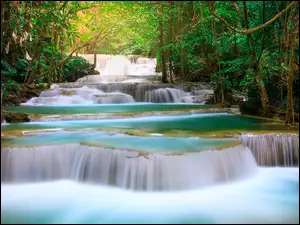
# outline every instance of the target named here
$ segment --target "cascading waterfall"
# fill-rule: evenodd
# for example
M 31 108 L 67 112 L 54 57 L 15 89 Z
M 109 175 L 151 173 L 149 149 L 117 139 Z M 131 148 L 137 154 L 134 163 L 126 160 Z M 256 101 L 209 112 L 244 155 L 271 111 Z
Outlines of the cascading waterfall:
M 105 93 L 102 91 L 94 88 L 90 88 L 86 86 L 79 88 L 62 89 L 57 86 L 53 86 L 52 89 L 45 91 L 41 92 L 40 96 L 32 98 L 21 105 L 58 105 L 81 104 L 87 104 L 85 105 L 94 104 L 110 104 L 127 103 L 131 103 L 136 102 L 131 95 L 126 94 L 118 92 Z
M 190 94 L 180 89 L 170 88 L 160 88 L 151 91 L 147 91 L 145 95 L 145 100 L 149 102 L 154 102 L 158 103 L 167 102 L 179 102 L 190 103 L 194 103 L 193 98 Z
M 157 61 L 154 57 L 153 59 L 134 56 L 127 56 L 118 55 L 114 56 L 104 55 L 97 55 L 97 68 L 101 71 L 101 75 L 88 75 L 78 79 L 76 83 L 68 83 L 56 85 L 52 85 L 50 90 L 42 92 L 39 97 L 35 97 L 23 104 L 26 105 L 59 105 L 82 104 L 102 104 L 143 102 L 164 103 L 174 102 L 179 103 L 204 103 L 213 93 L 212 87 L 208 87 L 201 84 L 185 86 L 175 85 L 171 84 L 151 83 L 158 75 L 155 71 Z M 83 96 L 77 93 L 84 89 L 90 89 L 91 94 Z M 89 61 L 93 64 L 93 55 L 81 55 Z
M 299 166 L 299 135 L 295 134 L 264 134 L 256 135 L 248 134 L 244 134 L 240 136 L 240 140 L 251 150 L 259 165 L 266 166 L 278 166 L 282 165 L 286 167 L 289 166 Z
M 78 79 L 76 82 L 83 83 L 108 83 L 123 82 L 127 80 L 127 77 L 124 75 L 88 75 Z
M 86 86 L 90 87 L 91 88 L 96 88 L 105 92 L 109 92 L 118 91 L 128 94 L 132 95 L 138 101 L 142 100 L 144 99 L 138 96 L 141 96 L 148 91 L 151 91 L 156 89 L 165 88 L 173 88 L 182 90 L 186 92 L 189 92 L 194 96 L 204 95 L 211 96 L 213 95 L 213 88 L 210 86 L 198 84 L 196 85 L 189 85 L 189 86 L 169 84 L 137 83 L 126 83 L 122 82 L 124 83 L 97 83 L 93 84 L 91 83 L 87 84 L 75 83 L 63 83 L 58 85 L 54 85 L 50 88 L 60 87 L 58 88 L 80 88 Z
M 154 216 L 158 222 L 196 222 L 195 218 L 201 218 L 200 222 L 218 222 L 233 223 L 237 221 L 249 222 L 249 218 L 255 223 L 270 221 L 276 223 L 299 222 L 298 207 L 299 171 L 295 168 L 259 168 L 257 164 L 263 166 L 299 166 L 299 135 L 274 134 L 256 135 L 243 134 L 239 137 L 243 144 L 235 138 L 229 142 L 228 136 L 225 140 L 207 139 L 198 143 L 198 138 L 186 138 L 189 132 L 219 132 L 224 131 L 265 129 L 262 123 L 251 119 L 244 121 L 233 115 L 224 117 L 220 113 L 214 118 L 210 114 L 204 115 L 202 120 L 197 117 L 186 118 L 180 115 L 196 113 L 197 109 L 190 110 L 181 108 L 173 113 L 171 104 L 139 104 L 152 106 L 150 110 L 126 109 L 125 105 L 109 105 L 113 104 L 142 102 L 165 103 L 203 103 L 213 95 L 213 89 L 208 85 L 180 85 L 156 83 L 159 74 L 155 72 L 156 60 L 134 56 L 119 56 L 97 55 L 96 69 L 102 75 L 91 75 L 81 78 L 75 83 L 53 84 L 50 89 L 42 92 L 39 97 L 32 98 L 20 108 L 34 109 L 41 113 L 33 120 L 46 121 L 50 123 L 1 124 L 3 144 L 1 150 L 1 185 L 6 190 L 1 195 L 5 200 L 1 205 L 1 217 L 7 217 L 2 222 L 65 222 L 71 219 L 75 222 L 138 222 L 142 218 L 151 223 Z M 183 191 L 180 193 L 145 193 L 149 191 Z M 161 105 L 168 108 L 168 116 L 157 116 L 164 113 Z M 112 188 L 112 186 L 137 191 L 141 193 Z M 73 207 L 77 200 L 78 208 L 67 207 L 70 201 Z M 111 133 L 100 136 L 100 129 Z M 207 187 L 226 183 L 230 184 L 198 190 Z M 105 106 L 88 106 L 93 104 L 110 104 Z M 165 137 L 174 131 L 176 137 Z M 93 64 L 93 55 L 89 55 L 89 61 Z M 146 115 L 158 117 L 137 118 Z M 183 198 L 186 203 L 177 205 Z M 87 201 L 86 194 L 89 194 L 91 200 Z M 66 192 L 69 196 L 69 201 L 65 199 Z M 80 186 L 81 192 L 73 188 Z M 174 114 L 181 116 L 174 120 Z M 39 197 L 45 198 L 45 202 L 41 201 Z M 81 209 L 90 209 L 90 213 Z M 176 131 L 183 131 L 182 136 Z M 32 207 L 27 207 L 30 200 Z M 43 211 L 43 206 L 50 207 Z M 208 221 L 207 212 L 211 215 Z M 49 189 L 51 196 L 46 194 Z M 249 201 L 246 207 L 244 201 Z M 227 124 L 222 123 L 225 118 Z M 37 193 L 37 186 L 41 187 Z M 188 104 L 175 104 L 182 106 Z M 126 136 L 123 132 L 131 134 Z M 62 183 L 67 184 L 62 188 Z M 123 206 L 128 203 L 128 208 Z M 123 119 L 114 120 L 119 117 Z M 53 215 L 58 219 L 54 220 Z
M 39 97 L 34 97 L 21 105 L 54 105 L 77 104 L 85 104 L 124 103 L 143 102 L 166 103 L 174 102 L 181 103 L 204 103 L 204 98 L 190 94 L 201 87 L 183 87 L 170 84 L 132 83 L 111 83 L 91 84 L 87 84 L 73 83 L 75 84 L 65 83 L 67 84 L 52 85 L 50 89 L 42 92 Z M 205 89 L 202 90 L 203 96 L 210 92 Z
M 106 185 L 112 185 L 128 189 L 144 191 L 165 190 L 178 190 L 198 188 L 246 177 L 252 175 L 257 169 L 255 160 L 249 149 L 241 145 L 221 150 L 211 150 L 198 152 L 177 154 L 163 153 L 139 153 L 134 151 L 120 150 L 114 150 L 77 144 L 66 144 L 59 146 L 48 146 L 5 148 L 1 148 L 1 181 L 18 183 L 23 182 L 46 181 L 62 179 L 71 179 L 85 182 L 98 183 Z
M 129 60 L 124 56 L 112 56 L 107 62 L 106 66 L 103 72 L 103 75 L 130 75 L 130 70 L 129 68 L 131 64 Z
M 102 73 L 105 68 L 106 65 L 108 60 L 111 56 L 106 54 L 97 54 L 96 59 L 96 67 L 95 69 L 101 73 Z M 88 61 L 90 62 L 88 63 L 94 64 L 94 54 L 77 54 L 80 56 L 84 58 Z
M 149 58 L 145 58 L 139 57 L 138 59 L 137 57 L 136 63 L 131 64 L 130 69 L 130 71 L 129 69 L 131 75 L 139 75 L 144 76 L 155 75 L 157 76 L 161 74 L 156 72 L 156 68 L 157 62 L 155 58 L 151 59 Z
M 123 56 L 125 55 L 113 55 L 97 54 L 96 61 L 96 70 L 100 72 L 101 75 L 124 75 L 143 76 L 147 76 L 152 75 L 159 76 L 160 74 L 155 71 L 156 66 L 157 62 L 155 58 L 151 59 L 137 56 L 133 55 Z M 92 64 L 94 63 L 94 54 L 81 54 L 79 55 L 86 59 Z
M 134 78 L 134 76 L 116 75 L 88 75 L 81 78 L 80 78 L 75 82 L 82 83 L 149 83 L 151 82 L 147 79 L 143 78 Z M 130 79 L 130 77 L 133 77 L 133 79 Z
M 125 75 L 138 76 L 154 76 L 158 74 L 155 71 L 156 63 L 156 59 L 145 58 L 139 57 L 135 59 L 132 55 L 127 57 L 118 55 L 116 56 L 112 56 L 107 60 L 105 68 L 101 75 L 92 75 L 86 76 L 77 80 L 77 82 L 82 83 L 116 83 L 114 82 L 123 83 L 150 83 L 150 81 L 144 78 L 138 78 L 130 79 Z M 136 101 L 161 103 L 162 102 L 172 102 L 195 103 L 201 103 L 205 101 L 201 98 L 194 97 L 180 89 L 170 88 L 166 88 L 162 86 L 158 86 L 155 90 L 142 91 L 142 93 L 129 93 L 124 90 L 120 90 L 120 87 L 117 91 L 124 92 L 133 96 Z M 121 89 L 126 89 L 127 85 L 122 85 L 125 87 Z M 142 97 L 136 97 L 138 96 L 144 96 Z

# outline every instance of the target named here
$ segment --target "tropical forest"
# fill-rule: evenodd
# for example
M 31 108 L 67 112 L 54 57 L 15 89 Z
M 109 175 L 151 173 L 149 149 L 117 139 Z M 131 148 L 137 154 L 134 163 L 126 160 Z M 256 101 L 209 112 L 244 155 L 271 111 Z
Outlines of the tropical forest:
M 28 223 L 50 224 L 63 223 L 149 224 L 206 223 L 210 224 L 235 223 L 245 224 L 254 223 L 299 224 L 299 1 L 1 1 L 1 224 Z

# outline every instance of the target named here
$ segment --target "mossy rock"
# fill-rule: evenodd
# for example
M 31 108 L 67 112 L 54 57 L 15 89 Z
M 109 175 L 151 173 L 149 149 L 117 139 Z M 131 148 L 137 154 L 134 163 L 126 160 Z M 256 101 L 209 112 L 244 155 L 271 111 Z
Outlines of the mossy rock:
M 11 123 L 17 123 L 26 122 L 30 122 L 30 118 L 28 114 L 21 112 L 12 112 L 2 111 L 1 114 L 1 121 L 2 123 L 2 118 L 5 119 L 6 122 Z

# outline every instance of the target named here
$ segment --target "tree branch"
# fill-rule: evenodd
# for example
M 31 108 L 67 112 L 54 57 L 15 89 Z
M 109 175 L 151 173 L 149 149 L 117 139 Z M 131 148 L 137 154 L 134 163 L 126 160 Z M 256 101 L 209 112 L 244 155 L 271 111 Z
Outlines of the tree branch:
M 209 10 L 212 15 L 217 18 L 224 23 L 225 23 L 228 28 L 233 31 L 238 33 L 245 34 L 250 34 L 259 30 L 273 23 L 274 22 L 283 14 L 294 5 L 297 4 L 297 1 L 293 1 L 290 5 L 286 6 L 288 7 L 282 11 L 275 16 L 271 19 L 265 23 L 257 27 L 249 29 L 243 30 L 238 30 L 236 29 L 231 25 L 224 19 L 220 16 L 215 13 L 212 8 L 214 3 L 213 2 L 209 2 Z

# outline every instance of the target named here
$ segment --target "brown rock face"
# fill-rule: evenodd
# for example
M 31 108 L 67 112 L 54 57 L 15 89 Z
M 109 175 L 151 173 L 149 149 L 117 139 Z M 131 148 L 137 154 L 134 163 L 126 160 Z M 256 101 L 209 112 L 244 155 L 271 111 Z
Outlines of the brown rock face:
M 5 118 L 6 122 L 12 123 L 29 122 L 30 122 L 30 119 L 28 114 L 21 112 L 12 112 L 2 111 L 1 114 L 1 123 L 3 118 L 4 120 Z
M 43 88 L 39 88 L 34 85 L 35 84 L 30 85 L 26 84 L 22 84 L 21 86 L 16 89 L 12 89 L 6 90 L 6 92 L 7 93 L 3 94 L 2 103 L 3 106 L 14 106 L 19 105 L 27 101 L 31 98 L 34 97 L 38 97 L 41 92 L 42 90 L 43 92 Z

